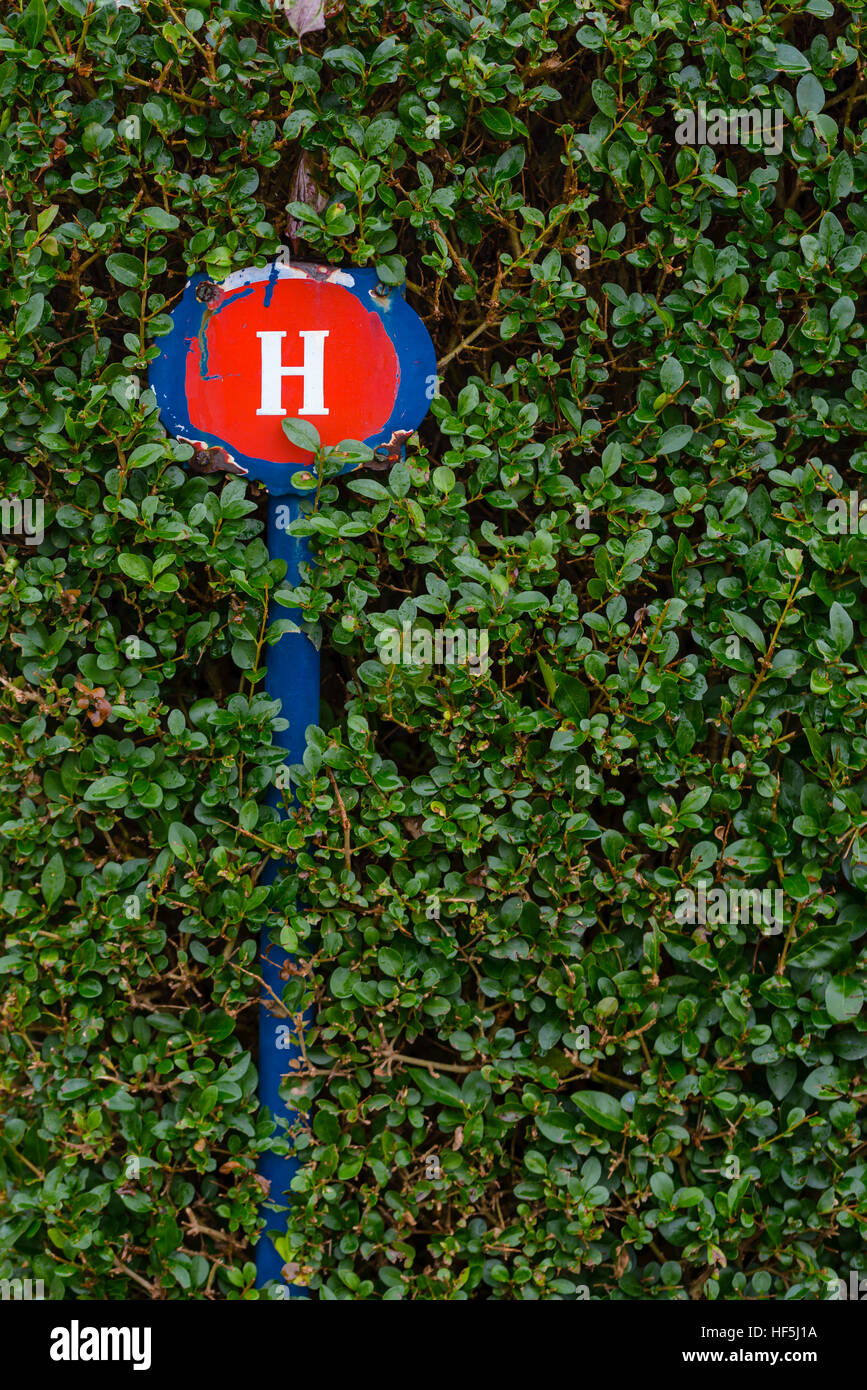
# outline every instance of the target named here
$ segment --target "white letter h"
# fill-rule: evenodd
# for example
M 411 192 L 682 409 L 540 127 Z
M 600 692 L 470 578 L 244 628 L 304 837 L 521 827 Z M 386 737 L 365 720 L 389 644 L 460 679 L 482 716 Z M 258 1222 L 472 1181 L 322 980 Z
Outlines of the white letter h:
M 288 376 L 301 376 L 303 383 L 303 399 L 299 414 L 322 416 L 330 414 L 324 403 L 324 339 L 330 335 L 328 330 L 298 331 L 304 346 L 303 366 L 284 366 L 282 362 L 282 340 L 286 335 L 285 331 L 258 331 L 257 336 L 261 341 L 261 407 L 255 412 L 259 416 L 280 416 L 288 414 L 282 407 L 282 378 Z

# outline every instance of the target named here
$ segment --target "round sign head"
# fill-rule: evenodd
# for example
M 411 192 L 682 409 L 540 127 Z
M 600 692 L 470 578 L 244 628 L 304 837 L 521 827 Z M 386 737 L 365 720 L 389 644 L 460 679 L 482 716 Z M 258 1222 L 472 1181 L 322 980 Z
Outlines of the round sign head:
M 228 467 L 264 484 L 275 494 L 295 493 L 291 475 L 311 464 L 312 452 L 291 441 L 283 429 L 283 420 L 306 421 L 316 429 L 322 446 L 334 447 L 346 440 L 362 441 L 384 462 L 397 460 L 403 444 L 426 415 L 436 382 L 436 354 L 424 324 L 398 289 L 380 284 L 374 270 L 277 263 L 235 272 L 218 284 L 201 275 L 191 278 L 172 316 L 172 327 L 150 369 L 149 383 L 156 396 L 163 424 L 171 435 L 198 448 L 225 450 Z M 346 464 L 344 472 L 360 467 L 357 461 Z

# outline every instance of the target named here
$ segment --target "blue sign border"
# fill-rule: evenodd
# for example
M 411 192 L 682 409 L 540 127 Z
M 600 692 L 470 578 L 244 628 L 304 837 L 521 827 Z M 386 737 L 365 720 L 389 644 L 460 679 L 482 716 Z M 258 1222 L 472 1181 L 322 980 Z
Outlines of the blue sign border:
M 224 282 L 210 282 L 207 274 L 195 274 L 187 283 L 182 298 L 172 314 L 172 330 L 160 340 L 160 354 L 149 367 L 149 386 L 156 396 L 162 423 L 171 436 L 197 442 L 203 447 L 221 447 L 246 476 L 265 485 L 273 495 L 305 495 L 291 485 L 292 474 L 305 468 L 305 464 L 266 461 L 240 453 L 236 446 L 191 424 L 185 390 L 186 361 L 189 340 L 199 337 L 205 315 L 218 313 L 244 293 L 244 275 L 254 275 L 251 285 L 263 282 L 263 268 L 235 271 Z M 435 349 L 423 321 L 405 299 L 401 287 L 382 286 L 374 269 L 341 268 L 295 261 L 286 268 L 316 282 L 331 281 L 355 296 L 368 312 L 376 313 L 399 358 L 400 374 L 398 393 L 391 415 L 381 431 L 362 440 L 385 462 L 397 462 L 407 437 L 418 427 L 430 408 L 436 372 Z M 212 308 L 197 298 L 196 290 L 204 283 L 213 283 L 219 296 L 225 293 L 226 301 Z M 268 286 L 280 280 L 281 262 L 274 261 L 264 279 Z M 349 463 L 341 472 L 354 472 L 362 465 Z M 364 389 L 364 377 L 360 372 L 357 385 L 360 394 Z

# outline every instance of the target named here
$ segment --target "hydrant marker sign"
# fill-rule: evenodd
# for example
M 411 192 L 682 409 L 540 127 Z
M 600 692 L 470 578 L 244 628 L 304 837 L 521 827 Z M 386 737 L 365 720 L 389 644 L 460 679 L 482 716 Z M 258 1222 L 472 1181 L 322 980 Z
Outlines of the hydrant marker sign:
M 291 442 L 281 427 L 283 419 L 305 419 L 315 426 L 323 446 L 332 447 L 348 439 L 361 440 L 387 460 L 396 460 L 404 443 L 428 410 L 436 369 L 434 349 L 423 323 L 397 290 L 379 283 L 375 271 L 277 263 L 235 272 L 216 286 L 200 275 L 191 279 L 173 316 L 173 325 L 149 374 L 168 433 L 200 447 L 223 447 L 238 470 L 278 494 L 293 491 L 290 480 L 298 466 L 310 463 L 310 454 Z
M 311 558 L 305 537 L 293 535 L 291 527 L 311 501 L 291 481 L 312 455 L 289 440 L 282 426 L 285 420 L 309 420 L 326 448 L 359 439 L 388 461 L 398 461 L 404 443 L 427 413 L 436 381 L 436 355 L 423 323 L 398 291 L 380 283 L 374 271 L 279 263 L 234 273 L 218 285 L 201 275 L 190 279 L 172 316 L 172 327 L 149 374 L 167 432 L 200 448 L 224 450 L 237 470 L 268 488 L 268 545 L 271 556 L 286 561 L 286 585 L 297 587 Z M 268 647 L 265 691 L 280 704 L 286 726 L 273 735 L 291 767 L 304 761 L 307 729 L 319 722 L 319 651 L 303 629 L 303 612 L 275 606 L 272 597 L 270 618 L 289 617 L 298 625 Z M 258 1063 L 260 1100 L 282 1127 L 293 1122 L 296 1113 L 280 1092 L 295 1063 L 304 1061 L 303 1018 L 280 1022 L 273 1003 L 281 999 L 289 959 L 265 922 L 261 931 L 259 966 L 262 973 Z M 270 1198 L 264 1209 L 265 1227 L 256 1249 L 258 1287 L 277 1281 L 288 1297 L 304 1295 L 286 1271 L 280 1248 L 285 1225 L 279 1208 L 291 1199 L 291 1183 L 300 1163 L 295 1154 L 267 1150 L 260 1156 L 259 1175 Z M 273 861 L 264 868 L 263 883 L 271 880 L 277 869 Z M 274 804 L 282 807 L 282 793 L 274 793 Z M 359 467 L 357 456 L 342 471 Z

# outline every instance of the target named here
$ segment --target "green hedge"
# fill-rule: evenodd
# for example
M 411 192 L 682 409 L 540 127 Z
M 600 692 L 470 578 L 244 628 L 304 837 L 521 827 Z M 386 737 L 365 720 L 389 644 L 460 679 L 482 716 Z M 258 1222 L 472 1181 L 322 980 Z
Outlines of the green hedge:
M 867 543 L 857 532 L 859 486 L 867 502 L 867 356 L 860 299 L 867 234 L 863 7 L 820 0 L 772 5 L 529 3 L 332 3 L 322 30 L 272 0 L 9 0 L 0 23 L 3 499 L 45 500 L 44 538 L 1 535 L 3 1020 L 0 1275 L 42 1278 L 54 1298 L 251 1298 L 257 1156 L 272 1128 L 255 1110 L 256 933 L 269 912 L 309 969 L 286 982 L 286 1005 L 315 1008 L 304 1071 L 293 1079 L 304 1168 L 284 1250 L 292 1274 L 322 1299 L 827 1298 L 830 1278 L 865 1266 L 864 1020 L 867 746 Z M 270 741 L 278 709 L 263 695 L 263 605 L 284 577 L 264 549 L 262 492 L 163 438 L 145 376 L 187 274 L 263 263 L 284 243 L 302 258 L 375 265 L 423 314 L 438 349 L 441 393 L 403 464 L 326 485 L 305 527 L 321 563 L 299 594 L 323 653 L 323 712 L 305 761 L 298 817 L 279 825 L 263 801 L 281 757 Z M 488 633 L 485 667 L 389 662 L 381 637 L 400 626 Z M 782 144 L 680 144 L 678 123 L 703 100 L 709 110 L 781 112 Z M 776 920 L 744 921 L 720 900 L 746 892 L 782 905 Z M 258 882 L 270 846 L 288 870 L 274 887 Z M 684 918 L 685 888 L 706 921 Z

